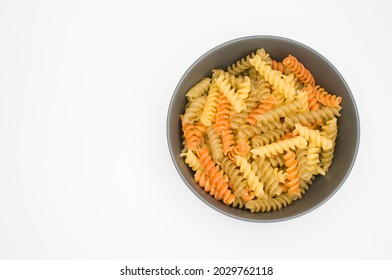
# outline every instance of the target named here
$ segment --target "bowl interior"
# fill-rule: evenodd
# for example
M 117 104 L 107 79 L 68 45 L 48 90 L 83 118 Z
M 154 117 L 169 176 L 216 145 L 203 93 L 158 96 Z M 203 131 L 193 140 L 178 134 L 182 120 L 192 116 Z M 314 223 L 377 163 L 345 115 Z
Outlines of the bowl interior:
M 229 216 L 243 220 L 259 222 L 278 221 L 297 217 L 314 209 L 330 198 L 340 187 L 347 177 L 355 160 L 359 142 L 359 119 L 354 99 L 348 86 L 341 75 L 331 63 L 321 55 L 312 49 L 298 42 L 285 38 L 270 36 L 255 36 L 237 39 L 223 44 L 206 53 L 193 64 L 182 77 L 173 95 L 169 108 L 167 122 L 167 136 L 169 148 L 173 161 L 181 177 L 194 193 L 206 203 L 215 209 Z M 330 93 L 343 97 L 341 115 L 338 119 L 338 135 L 332 164 L 325 176 L 318 175 L 310 188 L 302 199 L 296 201 L 289 206 L 280 210 L 266 213 L 251 213 L 247 210 L 229 207 L 218 201 L 205 192 L 193 179 L 193 171 L 188 167 L 180 156 L 182 148 L 182 130 L 179 116 L 183 113 L 187 101 L 185 94 L 192 86 L 203 78 L 211 76 L 211 71 L 218 68 L 225 69 L 235 61 L 260 48 L 264 48 L 273 59 L 280 61 L 289 54 L 296 56 L 312 73 L 318 85 L 322 86 Z

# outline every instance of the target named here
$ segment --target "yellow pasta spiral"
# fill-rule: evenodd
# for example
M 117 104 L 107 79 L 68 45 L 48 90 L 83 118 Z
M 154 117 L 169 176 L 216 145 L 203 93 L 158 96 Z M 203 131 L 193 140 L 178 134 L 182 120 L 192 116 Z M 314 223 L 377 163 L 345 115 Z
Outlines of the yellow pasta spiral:
M 243 125 L 244 125 L 248 116 L 256 107 L 258 103 L 258 99 L 257 96 L 258 92 L 252 90 L 249 96 L 245 101 L 246 105 L 246 109 L 237 114 L 238 113 L 233 112 L 231 115 L 230 120 L 231 127 L 234 129 L 238 129 Z
M 251 88 L 250 78 L 247 76 L 245 76 L 244 81 L 240 83 L 238 88 L 237 92 L 239 99 L 244 99 L 248 98 Z
M 189 150 L 185 153 L 181 153 L 180 155 L 181 157 L 185 157 L 185 162 L 193 171 L 200 170 L 198 169 L 202 170 L 202 169 L 199 158 L 191 151 L 193 150 L 187 149 Z
M 201 96 L 196 98 L 192 101 L 190 101 L 189 106 L 185 109 L 185 113 L 183 117 L 183 121 L 189 123 L 193 124 L 198 121 L 199 121 L 205 105 L 207 97 L 205 96 Z
M 230 102 L 234 108 L 237 113 L 247 108 L 246 107 L 245 98 L 241 98 L 229 82 L 224 76 L 225 75 L 220 75 L 216 81 L 216 83 L 218 86 L 220 90 L 226 97 Z
M 270 162 L 267 158 L 263 158 L 263 159 L 258 160 L 258 169 L 261 175 L 263 176 L 260 176 L 261 180 L 264 184 L 264 189 L 265 193 L 267 193 L 269 197 L 272 197 L 281 193 L 281 189 L 280 189 L 278 180 L 277 179 L 275 170 L 272 166 Z
M 318 110 L 314 111 L 310 111 L 306 113 L 287 116 L 285 118 L 284 127 L 289 128 L 294 128 L 296 123 L 299 123 L 305 126 L 309 126 L 313 123 L 323 122 L 321 121 L 326 120 L 336 117 L 334 116 L 340 116 L 340 112 L 339 114 L 340 109 L 321 106 Z
M 214 80 L 211 85 L 202 114 L 200 118 L 203 125 L 210 126 L 215 115 L 216 114 L 219 97 L 219 89 L 215 81 L 216 80 Z
M 251 150 L 251 153 L 255 156 L 266 157 L 264 156 L 270 157 L 273 155 L 281 154 L 285 151 L 295 150 L 297 148 L 305 148 L 307 145 L 307 141 L 304 137 L 300 136 L 299 136 L 281 141 L 275 142 L 268 145 L 262 146 Z
M 327 121 L 323 127 L 322 126 L 322 131 L 319 133 L 329 139 L 333 142 L 333 146 L 332 148 L 327 150 L 323 150 L 321 153 L 320 160 L 320 164 L 323 169 L 323 170 L 327 172 L 332 162 L 334 155 L 334 148 L 335 142 L 337 135 L 337 120 L 338 119 L 334 118 L 332 119 Z
M 299 109 L 299 113 L 305 113 L 309 111 L 308 93 L 306 90 L 298 90 L 296 95 L 295 98 L 301 105 L 301 106 Z
M 256 197 L 260 197 L 260 198 L 264 196 L 264 189 L 263 191 L 264 186 L 259 177 L 257 176 L 256 175 L 251 166 L 245 158 L 241 156 L 237 156 L 236 161 L 236 165 L 240 167 L 240 171 L 244 174 L 243 175 L 247 180 L 250 190 L 253 191 L 253 192 Z
M 267 61 L 267 63 L 272 64 L 272 61 L 267 52 L 263 49 L 259 49 L 254 53 L 250 54 L 233 64 L 227 68 L 227 72 L 231 74 L 237 75 L 248 69 L 252 66 L 249 61 L 252 58 L 257 54 Z
M 317 130 L 310 129 L 298 123 L 296 125 L 295 123 L 295 128 L 294 133 L 296 133 L 303 137 L 310 142 L 313 142 L 324 150 L 331 149 L 332 147 L 332 141 L 329 139 L 323 136 L 321 136 L 319 131 Z
M 281 72 L 277 70 L 273 70 L 270 65 L 269 65 L 258 55 L 251 59 L 249 59 L 249 61 L 256 69 L 262 76 L 264 76 L 267 81 L 276 88 L 279 92 L 284 94 L 285 98 L 289 99 L 293 97 L 295 93 L 295 88 L 289 81 L 285 81 Z
M 229 176 L 230 180 L 232 183 L 232 187 L 233 193 L 235 197 L 240 197 L 242 196 L 247 185 L 247 181 L 246 180 L 241 174 L 240 170 L 233 161 L 226 157 L 223 157 L 221 163 L 221 167 L 224 172 Z
M 271 198 L 266 200 L 263 199 L 259 200 L 252 200 L 247 202 L 246 204 L 246 208 L 250 210 L 252 213 L 255 212 L 264 212 L 275 211 L 283 208 L 289 205 L 293 202 L 292 198 L 286 194 L 281 194 L 275 198 Z
M 288 116 L 297 113 L 298 111 L 302 106 L 301 102 L 297 100 L 291 103 L 286 104 L 282 104 L 282 105 L 266 112 L 266 113 L 253 116 L 258 120 L 256 121 L 263 123 L 263 124 L 272 123 L 279 123 L 280 118 Z
M 204 78 L 190 89 L 187 93 L 186 95 L 189 101 L 193 101 L 197 98 L 199 97 L 206 92 L 207 92 L 211 82 L 211 79 L 209 78 Z

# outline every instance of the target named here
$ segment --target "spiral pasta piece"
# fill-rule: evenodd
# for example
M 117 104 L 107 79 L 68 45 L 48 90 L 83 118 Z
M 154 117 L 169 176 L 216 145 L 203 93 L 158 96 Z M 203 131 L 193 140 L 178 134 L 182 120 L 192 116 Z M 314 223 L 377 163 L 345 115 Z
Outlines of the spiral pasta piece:
M 298 165 L 299 173 L 300 180 L 308 181 L 309 180 L 312 178 L 312 174 L 311 169 L 309 166 L 308 157 L 307 159 L 308 151 L 305 147 L 305 149 L 297 149 L 296 152 L 296 156 Z
M 244 208 L 246 203 L 241 197 L 235 197 L 233 202 L 232 205 L 234 207 L 238 207 L 240 209 Z
M 223 146 L 223 151 L 224 155 L 227 155 L 229 151 L 231 151 L 232 150 L 235 143 L 234 139 L 233 130 L 230 129 L 225 131 L 224 132 L 221 137 Z
M 207 130 L 207 133 L 208 143 L 211 151 L 212 157 L 215 162 L 219 162 L 222 160 L 223 156 L 223 147 L 222 143 L 221 138 L 218 134 L 216 134 L 214 130 L 210 125 Z
M 186 144 L 188 148 L 194 151 L 196 151 L 199 146 L 200 145 L 204 143 L 204 139 L 201 135 L 199 130 L 195 128 L 195 126 L 189 123 L 183 123 L 182 129 Z
M 307 154 L 308 166 L 308 170 L 311 175 L 316 175 L 318 174 L 325 175 L 325 171 L 320 167 L 320 155 L 321 151 L 320 147 L 313 143 L 311 143 L 308 145 Z
M 250 114 L 246 120 L 249 123 L 253 125 L 257 124 L 257 120 L 256 116 L 262 114 L 263 114 L 273 109 L 275 104 L 276 104 L 276 100 L 274 96 L 272 94 L 270 97 L 262 101 L 256 109 Z
M 219 97 L 220 94 L 218 86 L 216 84 L 215 80 L 213 80 L 210 87 L 209 91 L 203 111 L 201 116 L 200 119 L 203 124 L 207 126 L 210 126 L 213 119 L 214 119 L 217 109 Z
M 260 134 L 253 137 L 251 141 L 252 143 L 253 148 L 255 148 L 269 144 L 273 142 L 275 142 L 280 139 L 282 140 L 284 140 L 285 139 L 281 139 L 285 134 L 287 132 L 283 129 L 276 129 Z
M 204 78 L 189 90 L 186 95 L 189 101 L 193 101 L 202 95 L 207 92 L 210 86 L 211 80 L 210 78 Z
M 250 66 L 249 59 L 253 57 L 254 57 L 255 53 L 250 54 L 252 55 L 248 55 L 230 66 L 227 69 L 227 71 L 231 74 L 237 75 L 248 69 L 251 65 Z
M 301 106 L 298 111 L 300 113 L 305 113 L 309 111 L 308 95 L 308 91 L 306 90 L 298 90 L 296 95 L 295 98 L 301 105 Z
M 210 178 L 203 171 L 199 170 L 197 170 L 194 176 L 194 179 L 199 185 L 201 187 L 208 193 L 212 196 L 214 196 L 216 193 L 216 187 L 212 185 Z
M 323 136 L 321 136 L 319 131 L 317 130 L 310 129 L 298 123 L 296 125 L 295 123 L 295 128 L 294 133 L 296 133 L 303 137 L 310 142 L 314 143 L 320 147 L 324 150 L 331 149 L 332 147 L 332 141 L 329 139 Z
M 235 161 L 237 156 L 242 156 L 246 157 L 247 154 L 249 154 L 250 149 L 249 145 L 247 141 L 242 140 L 229 152 L 228 153 L 228 157 L 233 161 Z
M 260 174 L 260 179 L 263 184 L 264 182 L 264 190 L 268 197 L 272 197 L 281 193 L 281 188 L 279 187 L 279 183 L 276 176 L 278 172 L 272 167 L 271 163 L 268 158 L 259 158 L 258 163 L 258 170 Z
M 273 59 L 272 62 L 271 67 L 273 70 L 277 70 L 283 73 L 284 71 L 284 66 L 282 62 L 279 62 Z
M 222 94 L 219 99 L 217 107 L 216 118 L 215 124 L 214 125 L 214 131 L 220 135 L 223 135 L 224 131 L 228 130 L 230 127 L 230 104 L 226 97 Z
M 246 109 L 241 111 L 242 112 L 238 113 L 234 112 L 234 108 L 230 116 L 230 124 L 232 129 L 238 129 L 243 125 L 244 125 L 249 114 L 254 110 L 258 103 L 258 92 L 254 90 L 253 90 L 245 101 L 246 105 Z
M 313 111 L 317 111 L 320 107 L 320 103 L 317 100 L 316 96 L 315 87 L 311 85 L 309 85 L 304 89 L 307 91 L 308 95 L 308 106 L 309 110 Z
M 250 54 L 233 64 L 229 67 L 227 68 L 227 72 L 231 73 L 232 74 L 237 75 L 243 72 L 251 67 L 251 65 L 249 62 L 249 60 L 255 56 L 257 54 L 264 58 L 267 62 L 267 63 L 271 64 L 272 62 L 271 58 L 270 58 L 268 53 L 266 53 L 264 49 L 259 49 L 254 53 Z
M 234 196 L 231 192 L 227 183 L 224 179 L 222 175 L 219 171 L 211 157 L 208 151 L 208 149 L 205 145 L 197 151 L 197 155 L 199 156 L 201 164 L 207 176 L 210 176 L 211 184 L 216 187 L 215 199 L 220 200 L 222 199 L 225 204 L 229 205 L 234 201 Z
M 214 69 L 213 72 L 213 76 L 216 80 L 220 75 L 223 75 L 234 88 L 238 89 L 240 86 L 245 80 L 246 79 L 242 76 L 237 76 L 228 72 L 226 72 L 220 69 Z
M 260 198 L 264 196 L 264 189 L 263 191 L 264 186 L 259 177 L 257 177 L 251 166 L 245 158 L 241 156 L 237 156 L 236 159 L 236 165 L 241 169 L 239 170 L 243 173 L 243 177 L 247 179 L 248 185 L 251 191 L 253 191 L 253 192 L 256 197 L 260 197 Z
M 319 133 L 331 140 L 333 144 L 332 148 L 327 150 L 323 150 L 321 153 L 320 160 L 320 164 L 324 171 L 327 172 L 332 162 L 334 155 L 334 150 L 335 142 L 337 135 L 337 120 L 338 119 L 334 118 L 333 119 L 326 121 L 325 125 L 322 127 L 322 131 Z
M 261 79 L 255 82 L 254 87 L 254 91 L 258 92 L 257 93 L 257 97 L 258 101 L 262 102 L 263 101 L 267 98 L 271 96 L 272 92 L 271 89 L 271 85 L 267 82 L 263 76 Z
M 284 94 L 285 98 L 291 98 L 294 96 L 295 92 L 295 88 L 287 81 L 283 80 L 283 75 L 280 71 L 274 70 L 258 55 L 255 56 L 255 57 L 249 60 L 249 61 L 256 69 L 262 76 L 264 76 L 267 81 L 276 88 L 279 92 Z
M 297 100 L 293 102 L 288 104 L 282 104 L 281 106 L 273 108 L 273 109 L 268 111 L 263 114 L 258 114 L 253 117 L 258 121 L 256 122 L 260 122 L 264 124 L 271 123 L 278 123 L 280 122 L 280 118 L 286 117 L 297 113 L 301 109 L 303 105 L 300 101 Z
M 337 108 L 331 108 L 324 106 L 320 107 L 317 111 L 310 111 L 306 113 L 302 114 L 302 113 L 294 115 L 290 115 L 285 117 L 284 127 L 287 128 L 294 128 L 296 123 L 300 123 L 301 125 L 308 126 L 312 125 L 314 123 L 321 122 L 324 120 L 328 120 L 335 117 L 336 116 L 340 116 L 339 109 Z
M 238 97 L 239 99 L 244 100 L 248 97 L 251 90 L 251 86 L 250 79 L 248 76 L 245 76 L 244 81 L 240 83 L 237 91 Z
M 315 83 L 314 77 L 312 75 L 309 70 L 307 70 L 303 64 L 299 62 L 297 58 L 291 55 L 290 55 L 283 60 L 283 65 L 290 69 L 300 80 L 306 84 L 309 84 L 314 85 Z
M 324 90 L 324 88 L 319 87 L 321 86 L 316 86 L 315 88 L 316 96 L 317 100 L 322 104 L 326 106 L 331 107 L 339 108 L 342 100 L 342 98 L 335 95 L 330 94 Z
M 262 212 L 266 212 L 279 210 L 289 205 L 294 201 L 291 197 L 286 194 L 281 194 L 275 198 L 271 198 L 266 200 L 262 199 L 263 200 L 252 200 L 246 203 L 245 207 L 251 211 L 253 213 Z
M 225 95 L 232 105 L 237 113 L 247 108 L 246 107 L 245 98 L 239 96 L 238 94 L 232 86 L 224 76 L 225 75 L 220 75 L 216 81 L 216 83 L 218 86 L 221 92 Z
M 287 179 L 285 183 L 285 184 L 288 189 L 288 195 L 292 197 L 295 196 L 299 197 L 298 196 L 300 195 L 299 182 L 299 170 L 297 164 L 296 156 L 294 152 L 292 151 L 288 151 L 284 156 L 285 162 L 287 175 Z
M 294 150 L 297 148 L 302 149 L 300 148 L 305 148 L 307 145 L 307 141 L 304 137 L 300 136 L 298 136 L 291 139 L 287 139 L 282 141 L 275 142 L 268 145 L 262 146 L 251 150 L 251 153 L 255 156 L 266 157 L 264 156 L 270 157 L 273 155 L 283 154 L 285 150 L 286 151 Z
M 223 158 L 221 162 L 221 167 L 223 171 L 227 174 L 232 184 L 232 188 L 234 196 L 236 197 L 240 197 L 245 193 L 246 193 L 245 189 L 247 185 L 247 181 L 242 175 L 239 169 L 233 161 L 232 161 L 227 157 L 223 157 Z
M 194 171 L 196 171 L 202 169 L 201 166 L 199 158 L 191 151 L 193 150 L 187 149 L 189 150 L 185 153 L 181 153 L 180 155 L 181 157 L 185 157 L 185 163 Z
M 201 96 L 196 98 L 188 104 L 190 105 L 185 109 L 185 113 L 183 116 L 183 121 L 192 124 L 200 120 L 200 117 L 203 111 L 206 101 L 206 96 Z
M 275 129 L 282 129 L 283 127 L 281 123 L 279 122 L 271 122 L 264 125 L 259 124 L 253 125 L 244 125 L 238 129 L 238 134 L 237 132 L 238 137 L 238 141 L 241 140 L 246 140 L 255 136 L 262 133 L 266 133 Z

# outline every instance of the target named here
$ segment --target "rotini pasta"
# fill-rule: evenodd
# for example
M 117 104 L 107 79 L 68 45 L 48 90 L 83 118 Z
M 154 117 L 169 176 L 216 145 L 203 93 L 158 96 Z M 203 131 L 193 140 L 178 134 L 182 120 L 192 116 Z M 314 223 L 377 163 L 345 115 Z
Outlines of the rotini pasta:
M 257 55 L 253 58 L 249 60 L 250 64 L 255 67 L 258 72 L 263 76 L 264 76 L 267 81 L 276 88 L 279 92 L 284 94 L 285 98 L 291 98 L 293 97 L 295 93 L 295 89 L 290 82 L 290 81 L 285 80 L 283 75 L 280 71 L 276 70 L 273 70 L 270 65 L 267 64 L 265 60 L 263 60 L 261 56 Z
M 246 105 L 244 95 L 240 96 L 225 77 L 223 76 L 225 75 L 220 75 L 216 81 L 216 83 L 218 86 L 221 92 L 225 95 L 232 105 L 237 113 L 238 113 L 243 110 L 246 109 Z
M 207 92 L 210 85 L 211 79 L 209 78 L 204 78 L 189 90 L 186 95 L 189 101 L 194 101 L 194 100 L 202 95 Z
M 283 65 L 290 69 L 300 80 L 306 84 L 314 85 L 315 81 L 311 73 L 305 68 L 303 64 L 299 62 L 297 58 L 291 55 L 290 55 L 283 60 Z
M 287 171 L 287 180 L 285 184 L 288 189 L 288 195 L 292 197 L 293 196 L 297 196 L 297 198 L 300 194 L 299 183 L 299 171 L 295 153 L 292 151 L 288 151 L 284 156 L 285 164 L 287 168 L 286 173 Z
M 330 94 L 324 90 L 324 88 L 319 87 L 321 86 L 316 86 L 314 90 L 315 90 L 317 100 L 322 104 L 326 106 L 339 108 L 342 100 L 342 98 L 335 95 Z
M 214 131 L 220 135 L 223 135 L 224 131 L 228 130 L 230 127 L 230 104 L 226 97 L 223 95 L 221 95 L 218 102 L 217 109 L 216 118 L 214 126 Z
M 220 93 L 219 89 L 216 83 L 215 79 L 214 79 L 209 89 L 209 91 L 203 111 L 200 118 L 202 123 L 207 126 L 210 126 L 215 116 L 217 109 Z
M 194 179 L 208 194 L 227 205 L 245 209 L 255 213 L 260 212 L 276 211 L 288 206 L 306 194 L 316 176 L 325 175 L 332 163 L 338 128 L 337 118 L 341 115 L 341 98 L 328 93 L 316 83 L 312 74 L 295 57 L 290 55 L 281 62 L 272 59 L 264 49 L 259 49 L 228 67 L 226 71 L 219 69 L 213 70 L 211 77 L 204 78 L 186 93 L 188 102 L 181 117 L 184 147 L 180 155 L 194 173 Z
M 311 142 L 322 148 L 324 150 L 331 149 L 333 144 L 331 140 L 321 135 L 319 131 L 317 130 L 309 129 L 309 128 L 297 123 L 295 127 L 294 133 L 296 133 L 303 137 L 310 142 Z
M 269 157 L 281 154 L 285 151 L 287 151 L 304 148 L 306 147 L 308 143 L 306 139 L 302 136 L 298 136 L 293 138 L 280 141 L 272 143 L 268 145 L 262 146 L 251 150 L 251 153 L 255 156 L 265 157 L 265 156 Z

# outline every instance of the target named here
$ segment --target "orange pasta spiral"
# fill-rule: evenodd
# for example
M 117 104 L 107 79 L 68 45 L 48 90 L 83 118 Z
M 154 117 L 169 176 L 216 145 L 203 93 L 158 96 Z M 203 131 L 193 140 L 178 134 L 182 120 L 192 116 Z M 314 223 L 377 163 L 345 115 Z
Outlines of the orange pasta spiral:
M 308 84 L 314 85 L 315 83 L 314 77 L 312 75 L 304 66 L 303 64 L 298 61 L 296 57 L 290 55 L 283 60 L 283 65 L 289 68 L 303 83 Z
M 298 163 L 296 159 L 296 155 L 294 151 L 289 151 L 284 155 L 285 165 L 287 168 L 286 173 L 287 171 L 287 179 L 285 183 L 285 185 L 288 189 L 288 195 L 291 196 L 300 196 L 300 191 L 299 184 L 300 186 L 299 178 L 299 174 Z
M 342 98 L 335 95 L 330 94 L 324 90 L 324 88 L 319 87 L 321 86 L 316 86 L 315 89 L 316 97 L 318 101 L 322 104 L 326 106 L 331 107 L 339 108 L 342 100 Z
M 212 185 L 209 176 L 206 175 L 205 172 L 204 172 L 199 169 L 200 170 L 197 170 L 194 176 L 195 181 L 208 193 L 213 196 L 216 192 L 216 190 L 215 186 Z
M 283 66 L 282 62 L 279 62 L 273 59 L 272 62 L 271 66 L 273 70 L 277 70 L 283 73 L 284 71 L 284 64 Z
M 235 161 L 237 156 L 244 156 L 248 154 L 250 150 L 250 147 L 247 141 L 240 141 L 228 154 L 228 158 L 232 160 L 233 161 Z
M 222 137 L 223 152 L 226 156 L 228 153 L 228 152 L 232 150 L 235 143 L 234 139 L 233 130 L 230 129 L 225 131 L 224 132 L 221 137 Z
M 262 114 L 263 114 L 273 109 L 275 104 L 276 104 L 276 100 L 274 96 L 272 94 L 271 96 L 261 102 L 257 108 L 246 118 L 247 122 L 253 125 L 257 124 L 257 120 L 256 116 Z
M 309 110 L 313 111 L 317 111 L 319 109 L 320 105 L 316 97 L 315 87 L 311 85 L 309 85 L 304 89 L 307 91 L 308 95 L 308 106 Z
M 216 187 L 216 191 L 214 197 L 218 200 L 223 200 L 224 204 L 230 205 L 234 200 L 234 195 L 232 194 L 228 184 L 223 177 L 216 166 L 209 153 L 208 149 L 205 145 L 197 151 L 197 154 L 200 159 L 201 164 L 206 174 L 210 178 L 212 186 Z
M 193 125 L 189 123 L 183 123 L 182 129 L 184 134 L 185 140 L 185 142 L 188 148 L 194 151 L 196 151 L 199 145 L 203 144 L 204 143 L 204 139 L 202 135 L 202 131 Z
M 217 134 L 222 135 L 223 135 L 224 131 L 228 130 L 230 127 L 230 103 L 226 97 L 222 94 L 221 94 L 220 98 L 219 98 L 217 111 L 216 116 L 216 121 L 214 125 L 214 130 Z

